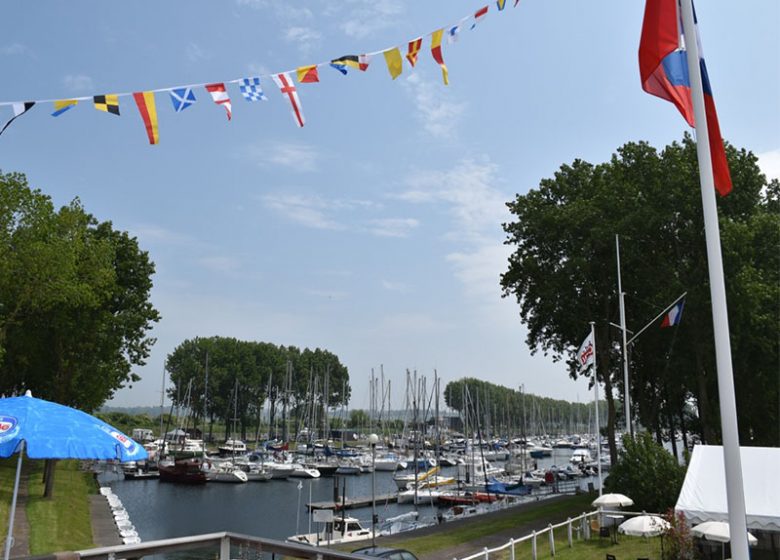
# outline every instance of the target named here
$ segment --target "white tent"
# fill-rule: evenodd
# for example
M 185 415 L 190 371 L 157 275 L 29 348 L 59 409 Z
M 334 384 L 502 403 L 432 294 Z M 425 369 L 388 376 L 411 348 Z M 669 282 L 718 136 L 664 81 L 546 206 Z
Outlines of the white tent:
M 694 525 L 707 521 L 728 521 L 728 515 L 724 469 L 723 450 L 721 446 L 697 445 L 694 449 L 681 492 L 674 511 L 684 513 L 688 522 Z M 747 522 L 748 529 L 780 532 L 780 477 L 777 472 L 780 467 L 780 448 L 750 447 L 740 447 Z

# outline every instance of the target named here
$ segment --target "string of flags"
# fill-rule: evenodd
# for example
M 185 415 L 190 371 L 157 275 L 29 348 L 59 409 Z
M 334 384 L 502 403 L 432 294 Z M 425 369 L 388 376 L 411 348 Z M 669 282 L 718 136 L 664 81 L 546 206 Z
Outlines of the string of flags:
M 288 100 L 295 125 L 303 128 L 305 120 L 299 95 L 292 78 L 293 74 L 299 84 L 319 83 L 319 68 L 329 67 L 346 76 L 349 69 L 367 71 L 373 57 L 383 54 L 390 77 L 394 80 L 403 73 L 404 57 L 412 69 L 416 66 L 426 38 L 430 36 L 430 50 L 432 59 L 441 68 L 443 83 L 449 85 L 449 73 L 443 57 L 442 44 L 445 36 L 449 45 L 456 42 L 464 25 L 470 24 L 471 31 L 488 15 L 490 5 L 485 5 L 473 13 L 460 19 L 454 24 L 446 26 L 407 42 L 405 57 L 398 46 L 383 50 L 359 55 L 347 55 L 325 62 L 303 66 L 290 70 L 273 74 L 248 77 L 222 82 L 182 85 L 129 93 L 115 93 L 65 99 L 36 100 L 21 102 L 0 102 L 0 106 L 10 106 L 13 114 L 0 130 L 0 136 L 17 119 L 28 112 L 36 105 L 53 104 L 52 117 L 59 117 L 77 107 L 80 102 L 92 102 L 95 109 L 120 117 L 120 98 L 133 97 L 146 131 L 149 143 L 154 145 L 159 143 L 159 128 L 155 94 L 168 93 L 174 112 L 180 113 L 196 103 L 195 89 L 202 88 L 206 90 L 215 104 L 224 107 L 228 121 L 232 120 L 232 105 L 227 85 L 237 85 L 242 96 L 247 102 L 268 101 L 261 84 L 261 78 L 271 78 L 281 95 Z M 496 0 L 497 11 L 503 11 L 506 6 L 506 0 Z M 514 0 L 514 7 L 518 6 L 520 0 Z

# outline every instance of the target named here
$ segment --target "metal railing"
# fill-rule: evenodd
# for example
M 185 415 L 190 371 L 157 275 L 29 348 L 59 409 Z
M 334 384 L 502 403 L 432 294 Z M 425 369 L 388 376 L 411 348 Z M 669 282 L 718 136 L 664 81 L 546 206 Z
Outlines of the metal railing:
M 78 560 L 83 559 L 102 560 L 133 559 L 158 554 L 162 554 L 200 549 L 218 549 L 218 560 L 231 560 L 231 547 L 243 547 L 254 552 L 258 556 L 265 553 L 309 560 L 355 560 L 363 557 L 322 547 L 317 547 L 228 532 L 213 533 L 152 541 L 136 544 L 119 545 L 87 549 L 74 552 L 64 552 L 43 556 L 27 557 L 23 560 Z

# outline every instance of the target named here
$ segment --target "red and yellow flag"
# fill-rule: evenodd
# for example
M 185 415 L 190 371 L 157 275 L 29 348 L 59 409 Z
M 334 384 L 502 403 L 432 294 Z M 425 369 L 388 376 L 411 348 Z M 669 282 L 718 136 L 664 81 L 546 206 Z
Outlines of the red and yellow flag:
M 408 52 L 406 57 L 413 68 L 416 65 L 418 54 L 421 49 L 422 45 L 422 37 L 409 41 L 408 46 Z
M 159 139 L 158 123 L 154 93 L 148 90 L 147 92 L 134 92 L 133 96 L 146 129 L 150 144 L 158 144 Z
M 431 50 L 433 59 L 438 63 L 442 70 L 443 80 L 444 84 L 448 86 L 448 70 L 443 60 L 441 45 L 442 38 L 444 30 L 440 29 L 432 33 Z
M 384 55 L 388 69 L 393 79 L 396 79 L 402 72 L 402 60 L 400 51 L 397 47 L 384 51 Z
M 296 69 L 297 76 L 297 80 L 301 83 L 312 83 L 319 82 L 318 73 L 318 69 L 316 65 L 310 65 L 308 66 L 303 66 Z

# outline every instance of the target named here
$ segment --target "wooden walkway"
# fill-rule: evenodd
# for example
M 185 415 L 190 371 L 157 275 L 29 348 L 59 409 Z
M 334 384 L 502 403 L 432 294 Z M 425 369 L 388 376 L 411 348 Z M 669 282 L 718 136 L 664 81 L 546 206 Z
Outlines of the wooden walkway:
M 342 503 L 341 499 L 337 502 L 331 501 L 326 501 L 312 502 L 307 504 L 308 510 L 329 509 L 337 510 L 344 509 L 350 509 L 370 506 L 372 503 L 372 496 L 365 497 L 346 498 Z M 398 497 L 397 494 L 383 494 L 375 496 L 375 501 L 377 505 L 397 502 Z

